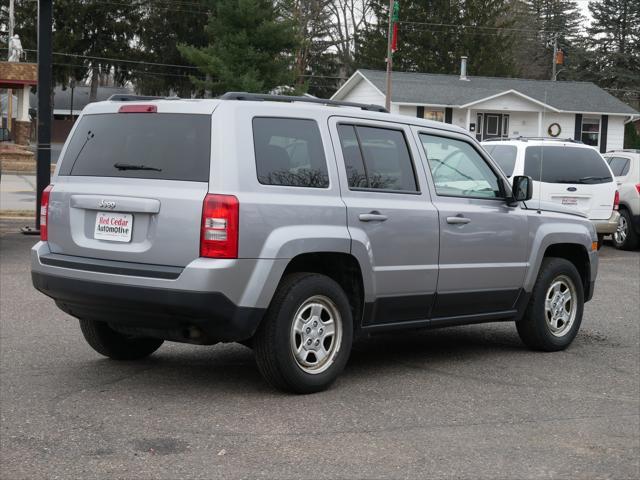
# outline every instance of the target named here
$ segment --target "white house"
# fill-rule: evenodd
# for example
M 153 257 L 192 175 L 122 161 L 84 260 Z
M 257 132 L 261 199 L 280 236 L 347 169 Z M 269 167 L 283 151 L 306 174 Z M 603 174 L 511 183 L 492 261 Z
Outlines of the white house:
M 602 152 L 623 147 L 625 121 L 640 114 L 593 83 L 583 82 L 533 80 L 511 78 L 472 77 L 453 75 L 393 72 L 391 112 L 455 124 L 474 132 L 478 140 L 500 137 L 551 137 L 575 139 L 597 147 Z M 384 105 L 386 88 L 386 75 L 385 71 L 357 70 L 334 95 L 331 99 L 363 103 Z

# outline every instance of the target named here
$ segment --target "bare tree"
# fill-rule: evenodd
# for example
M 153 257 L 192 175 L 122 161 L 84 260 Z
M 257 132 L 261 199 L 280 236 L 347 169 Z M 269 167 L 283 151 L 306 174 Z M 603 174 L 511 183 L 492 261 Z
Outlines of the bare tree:
M 339 71 L 339 76 L 345 78 L 350 74 L 353 68 L 354 60 L 359 43 L 359 37 L 373 19 L 372 4 L 372 0 L 331 0 L 329 3 L 329 10 L 332 14 L 333 24 L 330 34 L 332 45 L 335 49 L 340 64 Z
M 311 67 L 331 45 L 331 34 L 333 22 L 332 15 L 329 7 L 334 0 L 278 0 L 277 4 L 283 17 L 291 21 L 295 28 L 297 36 L 297 46 L 295 51 L 294 66 L 296 77 L 296 85 L 303 85 Z

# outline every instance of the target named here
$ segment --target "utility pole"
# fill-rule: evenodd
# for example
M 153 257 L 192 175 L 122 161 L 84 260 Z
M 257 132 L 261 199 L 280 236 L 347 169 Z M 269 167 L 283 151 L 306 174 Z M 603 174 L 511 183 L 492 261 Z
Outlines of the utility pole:
M 385 108 L 390 112 L 392 89 L 392 54 L 393 56 L 392 48 L 393 26 L 393 22 L 394 8 L 395 0 L 390 0 L 389 11 L 388 34 L 387 56 L 386 61 L 387 65 L 386 76 L 386 87 Z
M 10 45 L 11 40 L 14 34 L 15 25 L 14 8 L 14 0 L 10 0 L 9 7 L 9 15 L 8 36 L 8 40 L 7 44 Z M 13 103 L 13 93 L 12 89 L 7 89 L 7 111 L 8 115 L 7 120 L 7 127 L 10 132 L 12 129 Z M 10 48 L 8 51 L 8 58 L 11 54 Z
M 553 42 L 553 49 L 552 70 L 552 74 L 551 79 L 552 81 L 556 81 L 556 77 L 557 75 L 556 71 L 557 67 L 556 65 L 556 61 L 558 50 L 558 33 L 554 33 Z

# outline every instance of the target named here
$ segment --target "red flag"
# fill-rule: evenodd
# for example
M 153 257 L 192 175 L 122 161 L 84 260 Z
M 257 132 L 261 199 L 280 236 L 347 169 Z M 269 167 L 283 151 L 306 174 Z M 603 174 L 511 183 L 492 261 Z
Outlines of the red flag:
M 398 31 L 398 24 L 397 22 L 393 24 L 392 42 L 391 45 L 391 52 L 393 53 L 398 50 L 397 49 Z

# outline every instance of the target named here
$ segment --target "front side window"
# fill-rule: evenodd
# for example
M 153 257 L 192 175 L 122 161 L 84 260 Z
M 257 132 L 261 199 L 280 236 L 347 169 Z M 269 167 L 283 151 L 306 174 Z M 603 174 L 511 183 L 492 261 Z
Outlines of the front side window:
M 581 138 L 582 142 L 588 145 L 593 146 L 599 146 L 600 126 L 600 119 L 593 117 L 583 117 L 582 124 L 582 129 Z
M 411 158 L 405 137 L 402 131 L 383 128 L 348 125 L 339 125 L 338 130 L 349 186 L 351 190 L 363 189 L 382 190 L 398 192 L 418 192 L 418 188 Z
M 604 160 L 597 151 L 591 148 L 558 146 L 530 146 L 525 148 L 525 158 L 524 175 L 528 175 L 534 180 L 549 183 L 582 184 L 594 184 L 607 183 L 613 180 Z
M 420 138 L 426 154 L 437 194 L 447 196 L 482 198 L 500 198 L 504 196 L 497 176 L 476 150 L 467 142 L 450 138 L 421 134 Z
M 256 164 L 258 180 L 261 184 L 287 186 L 319 188 L 326 188 L 330 185 L 323 145 L 318 125 L 314 120 L 279 118 L 256 117 L 253 121 L 253 132 Z

